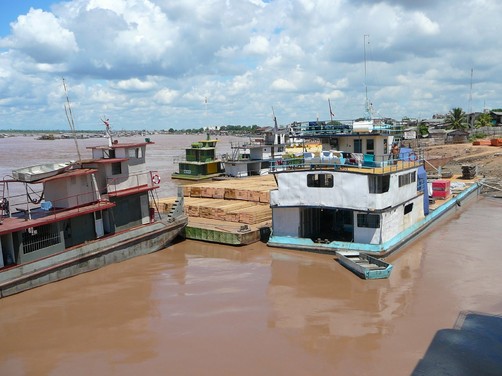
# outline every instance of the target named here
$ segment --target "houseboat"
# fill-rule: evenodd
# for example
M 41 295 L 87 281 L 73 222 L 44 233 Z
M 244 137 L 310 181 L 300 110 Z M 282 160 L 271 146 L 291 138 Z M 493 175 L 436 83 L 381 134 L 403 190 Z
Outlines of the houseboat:
M 225 175 L 233 177 L 243 177 L 255 175 L 264 175 L 269 173 L 270 165 L 274 162 L 276 166 L 280 163 L 285 152 L 288 136 L 286 131 L 280 131 L 274 130 L 264 131 L 264 138 L 256 138 L 244 143 L 231 144 L 231 153 L 224 158 L 224 163 Z
M 222 160 L 217 157 L 216 152 L 216 145 L 218 140 L 210 138 L 209 133 L 206 139 L 191 144 L 191 146 L 185 149 L 185 154 L 182 159 L 178 164 L 178 171 L 174 173 L 170 176 L 174 179 L 193 180 L 200 180 L 209 179 L 220 176 L 224 174 L 224 166 Z
M 116 140 L 105 146 L 90 147 L 93 158 L 69 163 L 34 166 L 14 171 L 1 181 L 0 218 L 0 298 L 69 277 L 133 257 L 157 251 L 167 246 L 184 228 L 188 221 L 183 209 L 183 195 L 179 194 L 175 204 L 169 213 L 161 214 L 158 209 L 155 191 L 159 186 L 160 180 L 155 172 L 145 169 L 146 147 L 154 142 L 120 143 Z
M 466 180 L 457 185 L 456 193 L 439 191 L 433 206 L 429 206 L 429 186 L 422 156 L 410 149 L 401 148 L 398 153 L 392 153 L 394 136 L 391 132 L 373 128 L 373 124 L 360 123 L 356 132 L 327 134 L 322 144 L 342 151 L 332 151 L 333 158 L 316 161 L 302 159 L 296 165 L 288 164 L 289 169 L 274 172 L 278 188 L 270 192 L 270 203 L 272 210 L 272 233 L 268 242 L 269 246 L 315 251 L 335 254 L 336 251 L 345 250 L 364 252 L 382 257 L 396 250 L 417 235 L 443 214 L 460 206 L 461 201 L 478 191 L 479 183 L 476 179 Z

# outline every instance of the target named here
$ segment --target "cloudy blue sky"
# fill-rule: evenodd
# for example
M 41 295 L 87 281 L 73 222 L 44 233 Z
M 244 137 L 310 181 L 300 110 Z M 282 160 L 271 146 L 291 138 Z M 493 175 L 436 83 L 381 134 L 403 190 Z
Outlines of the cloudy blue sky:
M 77 129 L 102 129 L 100 118 L 109 117 L 113 129 L 177 129 L 230 124 L 267 126 L 273 124 L 272 106 L 280 124 L 316 119 L 329 119 L 328 97 L 337 119 L 351 119 L 364 115 L 365 85 L 378 116 L 427 118 L 455 107 L 476 111 L 502 107 L 502 43 L 499 30 L 502 19 L 502 2 L 495 0 L 238 0 L 51 0 L 0 1 L 0 129 L 68 129 L 64 108 L 65 100 L 62 77 L 66 80 Z

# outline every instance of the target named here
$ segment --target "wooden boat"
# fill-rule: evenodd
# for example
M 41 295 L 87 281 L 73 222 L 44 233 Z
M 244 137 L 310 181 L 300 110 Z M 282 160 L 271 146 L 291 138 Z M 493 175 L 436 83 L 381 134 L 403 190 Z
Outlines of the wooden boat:
M 64 171 L 71 166 L 71 162 L 66 162 L 62 163 L 51 163 L 38 165 L 27 167 L 12 171 L 12 175 L 14 179 L 25 182 L 32 182 L 53 176 L 59 173 Z
M 364 253 L 353 251 L 337 251 L 336 253 L 339 263 L 356 274 L 365 279 L 381 279 L 388 278 L 393 268 L 392 265 L 380 259 L 376 258 Z

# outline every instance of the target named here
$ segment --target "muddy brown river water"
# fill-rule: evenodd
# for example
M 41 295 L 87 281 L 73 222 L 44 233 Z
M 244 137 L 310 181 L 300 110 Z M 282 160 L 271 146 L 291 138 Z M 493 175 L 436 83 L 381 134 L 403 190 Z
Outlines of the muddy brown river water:
M 502 274 L 500 270 L 500 225 L 502 218 L 502 199 L 481 198 L 473 200 L 415 241 L 388 259 L 395 267 L 389 280 L 367 281 L 360 279 L 334 261 L 332 256 L 270 248 L 263 243 L 235 247 L 192 241 L 181 241 L 163 250 L 0 300 L 0 375 L 319 375 L 409 375 L 425 352 L 437 330 L 452 327 L 461 311 L 469 310 L 497 314 L 502 314 Z M 16 167 L 28 166 L 32 161 L 63 158 L 72 150 L 73 140 L 41 141 L 16 139 L 0 139 L 0 173 L 4 174 Z M 173 193 L 176 184 L 168 179 L 173 166 L 168 154 L 178 155 L 194 138 L 181 135 L 174 141 L 165 136 L 153 136 L 156 145 L 147 154 L 151 168 L 160 170 L 165 194 Z M 103 142 L 95 139 L 83 141 L 89 145 Z M 37 149 L 38 157 L 30 155 Z

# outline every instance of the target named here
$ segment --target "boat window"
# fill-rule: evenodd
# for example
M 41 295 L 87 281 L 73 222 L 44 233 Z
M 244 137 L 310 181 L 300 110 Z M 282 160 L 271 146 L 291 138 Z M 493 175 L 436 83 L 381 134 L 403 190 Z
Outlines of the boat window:
M 114 162 L 116 163 L 112 163 L 111 168 L 112 166 L 112 175 L 118 175 L 122 173 L 121 168 L 121 162 Z
M 411 212 L 412 212 L 413 208 L 413 203 L 411 203 L 406 205 L 405 205 L 404 209 L 404 213 L 405 215 Z
M 380 216 L 376 214 L 357 214 L 357 225 L 358 227 L 369 228 L 379 228 L 380 226 Z
M 410 172 L 412 173 L 403 174 L 399 176 L 399 187 L 410 184 L 416 182 L 416 173 L 414 172 Z
M 378 175 L 369 175 L 368 178 L 369 189 L 369 193 L 384 193 L 389 191 L 390 183 L 390 175 L 386 175 L 382 176 Z
M 131 158 L 142 158 L 142 149 L 138 147 L 139 148 L 134 148 L 128 149 L 128 157 Z
M 103 152 L 104 158 L 108 158 L 112 159 L 115 158 L 115 149 L 107 149 L 109 150 L 104 150 L 104 154 Z
M 366 142 L 366 154 L 374 154 L 374 140 L 372 139 L 367 139 Z
M 360 139 L 355 139 L 354 142 L 354 152 L 357 153 L 362 153 L 362 140 Z
M 308 174 L 307 177 L 307 187 L 311 187 L 332 188 L 334 186 L 333 175 L 331 174 Z

